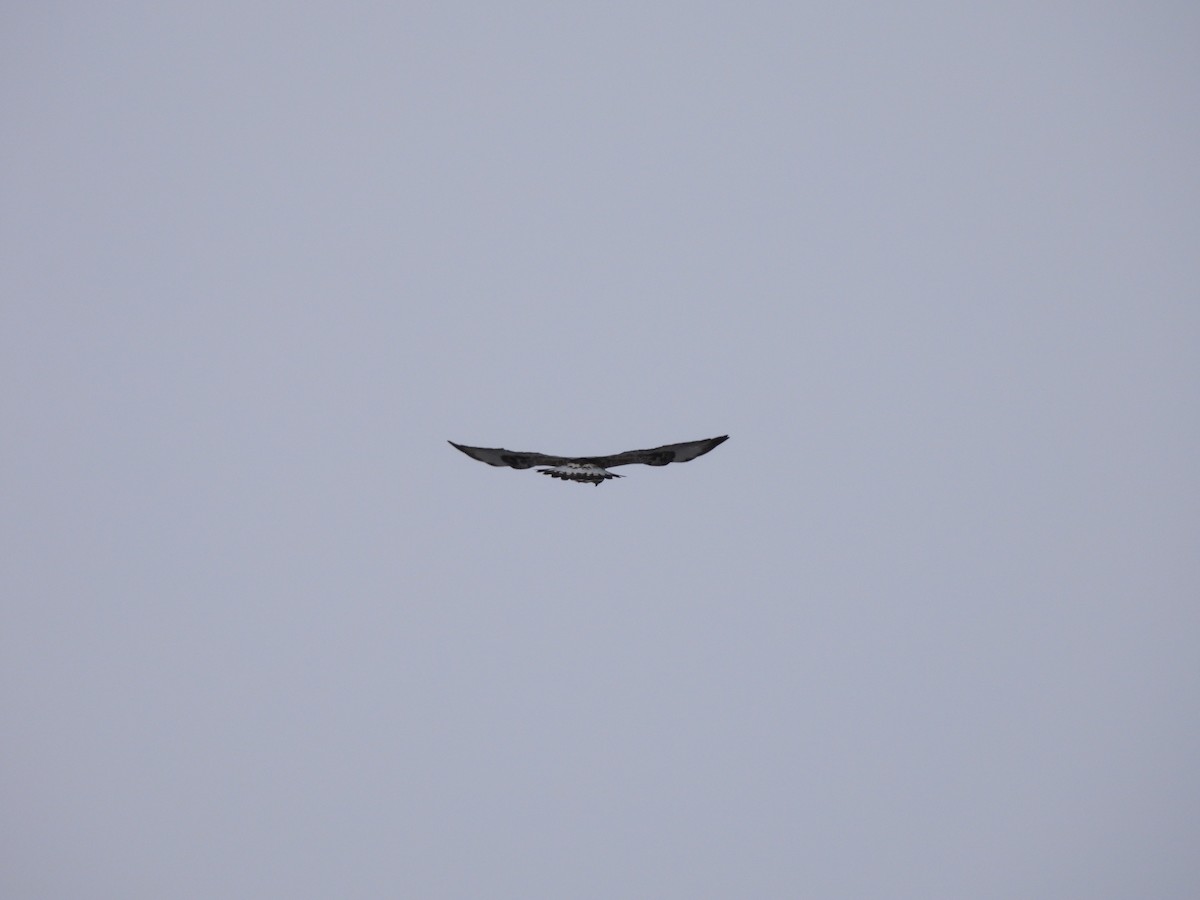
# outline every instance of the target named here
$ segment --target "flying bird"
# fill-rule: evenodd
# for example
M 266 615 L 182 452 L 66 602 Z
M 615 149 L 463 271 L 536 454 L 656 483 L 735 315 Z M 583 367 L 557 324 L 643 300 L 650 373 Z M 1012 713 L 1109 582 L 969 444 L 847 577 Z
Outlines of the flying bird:
M 607 456 L 581 457 L 565 457 L 532 452 L 521 452 L 509 450 L 471 447 L 449 442 L 454 447 L 472 458 L 493 466 L 505 466 L 517 469 L 526 469 L 535 466 L 548 466 L 537 471 L 555 478 L 598 485 L 608 479 L 623 477 L 606 470 L 618 466 L 632 464 L 659 466 L 690 461 L 710 451 L 728 439 L 727 435 L 690 442 L 667 445 L 650 449 L 629 451 Z

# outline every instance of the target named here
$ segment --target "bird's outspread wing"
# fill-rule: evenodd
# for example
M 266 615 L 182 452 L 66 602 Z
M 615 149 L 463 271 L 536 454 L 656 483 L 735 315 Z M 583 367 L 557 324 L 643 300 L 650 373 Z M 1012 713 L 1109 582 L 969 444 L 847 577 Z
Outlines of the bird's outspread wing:
M 511 451 L 503 448 L 480 448 L 461 445 L 448 441 L 452 446 L 474 459 L 495 466 L 507 466 L 516 469 L 525 469 L 540 465 L 557 465 L 571 461 L 567 458 L 532 452 Z
M 588 461 L 607 469 L 617 466 L 632 464 L 645 464 L 653 466 L 659 466 L 690 461 L 710 451 L 728 439 L 728 435 L 708 439 L 668 445 L 650 449 L 628 451 L 609 456 L 587 458 Z

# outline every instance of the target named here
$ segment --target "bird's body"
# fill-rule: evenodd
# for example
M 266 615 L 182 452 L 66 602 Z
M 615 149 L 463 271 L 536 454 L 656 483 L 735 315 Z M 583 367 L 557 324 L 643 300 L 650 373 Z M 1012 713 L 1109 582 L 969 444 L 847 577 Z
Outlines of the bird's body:
M 710 451 L 726 440 L 728 435 L 714 438 L 659 447 L 646 450 L 635 450 L 607 456 L 587 457 L 564 457 L 532 452 L 511 451 L 500 448 L 481 448 L 465 446 L 450 442 L 454 447 L 472 458 L 490 465 L 524 469 L 539 465 L 547 467 L 538 471 L 554 478 L 598 485 L 605 480 L 622 477 L 606 470 L 612 467 L 637 463 L 661 467 L 674 462 L 687 462 Z

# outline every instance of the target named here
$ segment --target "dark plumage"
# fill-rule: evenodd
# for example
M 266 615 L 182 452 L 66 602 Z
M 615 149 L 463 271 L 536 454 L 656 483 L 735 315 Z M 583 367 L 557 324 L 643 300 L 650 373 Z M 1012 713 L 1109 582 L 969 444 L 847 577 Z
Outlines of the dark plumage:
M 605 480 L 621 477 L 606 470 L 620 465 L 639 464 L 658 466 L 689 461 L 707 453 L 729 438 L 725 435 L 703 440 L 669 445 L 643 450 L 635 450 L 606 456 L 584 457 L 564 457 L 532 452 L 511 451 L 501 448 L 480 448 L 461 445 L 450 441 L 451 445 L 472 458 L 490 465 L 524 469 L 536 466 L 548 466 L 538 471 L 555 478 L 598 485 Z

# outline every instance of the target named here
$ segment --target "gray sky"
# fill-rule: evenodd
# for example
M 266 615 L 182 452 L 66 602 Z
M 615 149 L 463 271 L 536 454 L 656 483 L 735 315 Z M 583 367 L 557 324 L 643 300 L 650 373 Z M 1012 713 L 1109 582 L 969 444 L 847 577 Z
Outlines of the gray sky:
M 3 398 L 0 879 L 11 898 L 1192 898 L 1200 895 L 1200 565 L 1200 303 L 1200 13 L 1190 3 L 810 4 L 291 4 L 7 4 L 0 33 L 0 394 Z M 729 433 L 729 443 L 687 466 L 624 468 L 625 479 L 593 488 L 478 464 L 444 441 L 569 454 L 603 453 Z

